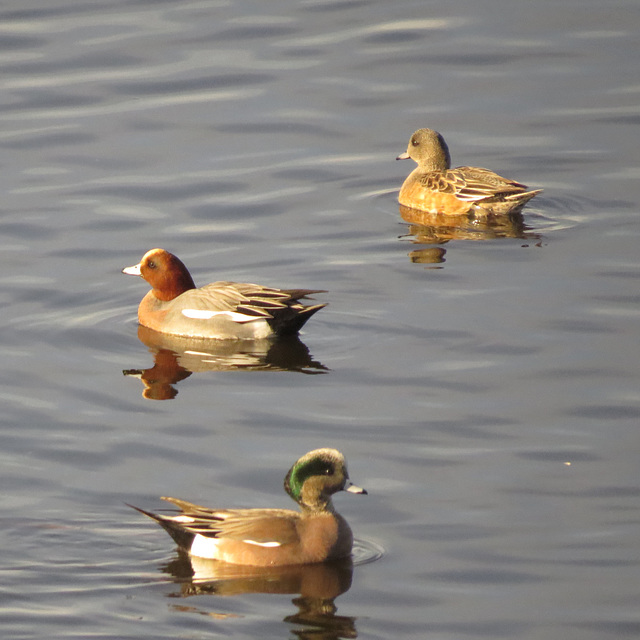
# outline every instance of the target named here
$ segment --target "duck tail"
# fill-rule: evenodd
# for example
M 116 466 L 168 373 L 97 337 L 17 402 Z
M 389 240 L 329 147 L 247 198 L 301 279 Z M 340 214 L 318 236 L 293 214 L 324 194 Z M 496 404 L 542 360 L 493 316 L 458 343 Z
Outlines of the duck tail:
M 168 516 L 159 515 L 127 503 L 124 503 L 128 506 L 156 521 L 159 525 L 160 524 L 176 543 L 180 547 L 189 551 L 196 535 L 188 530 L 178 522 L 175 522 L 173 518 Z
M 527 202 L 544 190 L 541 189 L 525 192 L 512 194 L 505 196 L 505 201 L 508 201 L 516 203 L 520 206 L 524 206 Z
M 294 335 L 298 333 L 309 319 L 317 312 L 328 304 L 321 304 L 298 308 L 299 309 L 290 309 L 295 313 L 287 313 L 285 318 L 274 318 L 275 324 L 274 331 L 281 336 Z

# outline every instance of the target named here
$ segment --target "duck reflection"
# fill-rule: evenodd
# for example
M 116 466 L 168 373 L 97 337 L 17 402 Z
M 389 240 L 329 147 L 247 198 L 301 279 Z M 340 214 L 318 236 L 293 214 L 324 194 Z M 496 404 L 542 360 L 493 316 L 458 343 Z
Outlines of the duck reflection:
M 496 214 L 480 216 L 468 215 L 447 215 L 439 213 L 429 213 L 400 205 L 399 209 L 402 219 L 409 224 L 407 235 L 411 237 L 411 241 L 417 244 L 437 244 L 446 243 L 452 240 L 486 240 L 502 238 L 539 239 L 539 235 L 528 230 L 521 212 L 501 215 Z M 411 261 L 419 263 L 443 263 L 446 251 L 443 247 L 412 251 L 409 255 Z
M 233 596 L 258 593 L 271 594 L 299 594 L 292 601 L 298 611 L 285 617 L 283 621 L 304 627 L 291 632 L 299 637 L 319 639 L 356 638 L 355 618 L 336 615 L 337 608 L 334 602 L 337 597 L 349 590 L 352 582 L 353 566 L 351 558 L 319 564 L 272 567 L 256 567 L 236 565 L 195 557 L 179 551 L 178 556 L 162 568 L 180 587 L 180 591 L 172 593 L 169 597 L 182 598 L 197 595 Z M 180 609 L 209 614 L 200 609 L 180 607 Z
M 304 343 L 296 335 L 274 339 L 252 340 L 221 340 L 191 339 L 160 333 L 140 325 L 138 329 L 138 337 L 154 356 L 154 366 L 146 369 L 125 369 L 123 375 L 140 378 L 144 385 L 143 397 L 152 400 L 174 399 L 178 392 L 174 385 L 188 377 L 193 373 L 236 370 L 295 371 L 308 374 L 315 374 L 327 372 L 328 368 L 313 359 Z

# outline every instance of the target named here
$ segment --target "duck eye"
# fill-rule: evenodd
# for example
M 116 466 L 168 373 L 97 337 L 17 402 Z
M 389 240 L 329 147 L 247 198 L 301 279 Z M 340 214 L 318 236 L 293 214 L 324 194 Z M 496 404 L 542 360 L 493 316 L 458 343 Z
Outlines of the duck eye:
M 415 147 L 419 146 L 419 141 L 416 139 L 412 139 L 411 144 Z
M 153 269 L 157 268 L 156 267 L 156 265 L 154 261 L 151 260 L 147 262 L 147 264 L 148 268 Z

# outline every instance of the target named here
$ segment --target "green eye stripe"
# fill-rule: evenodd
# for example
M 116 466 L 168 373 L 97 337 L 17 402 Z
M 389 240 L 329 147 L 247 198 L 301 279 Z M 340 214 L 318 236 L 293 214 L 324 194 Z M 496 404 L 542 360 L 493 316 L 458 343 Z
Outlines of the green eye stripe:
M 311 477 L 316 476 L 329 476 L 335 473 L 334 463 L 322 458 L 315 458 L 304 463 L 294 466 L 290 474 L 287 478 L 287 483 L 291 494 L 297 501 L 300 497 L 300 494 L 305 481 Z

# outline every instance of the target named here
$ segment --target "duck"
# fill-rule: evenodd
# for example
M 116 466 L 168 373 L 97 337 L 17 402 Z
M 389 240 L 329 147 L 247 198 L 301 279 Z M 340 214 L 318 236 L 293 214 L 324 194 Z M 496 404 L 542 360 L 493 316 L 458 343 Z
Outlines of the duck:
M 122 273 L 141 277 L 149 283 L 151 289 L 140 302 L 138 313 L 139 324 L 161 333 L 190 338 L 252 340 L 259 340 L 276 336 L 295 335 L 312 316 L 327 304 L 304 305 L 300 302 L 312 294 L 325 293 L 325 290 L 298 289 L 284 290 L 255 284 L 220 281 L 197 288 L 187 268 L 178 257 L 161 248 L 155 248 L 145 253 L 139 264 L 122 269 Z
M 503 177 L 488 169 L 465 166 L 451 168 L 451 159 L 448 147 L 442 135 L 436 131 L 428 128 L 423 128 L 413 132 L 406 151 L 398 156 L 396 160 L 413 159 L 418 165 L 405 180 L 399 192 L 398 200 L 401 205 L 430 213 L 441 213 L 447 215 L 463 215 L 467 214 L 488 215 L 506 215 L 519 212 L 530 199 L 543 191 L 541 189 L 529 191 L 526 185 Z
M 171 497 L 161 497 L 180 509 L 176 515 L 157 514 L 132 505 L 128 505 L 154 520 L 163 527 L 181 549 L 193 557 L 217 560 L 232 564 L 259 567 L 313 564 L 350 557 L 353 544 L 353 533 L 347 522 L 333 507 L 332 496 L 342 490 L 355 494 L 367 494 L 366 490 L 350 483 L 345 456 L 334 448 L 320 448 L 308 452 L 295 462 L 285 477 L 284 489 L 299 506 L 301 511 L 277 508 L 221 509 L 209 508 Z

